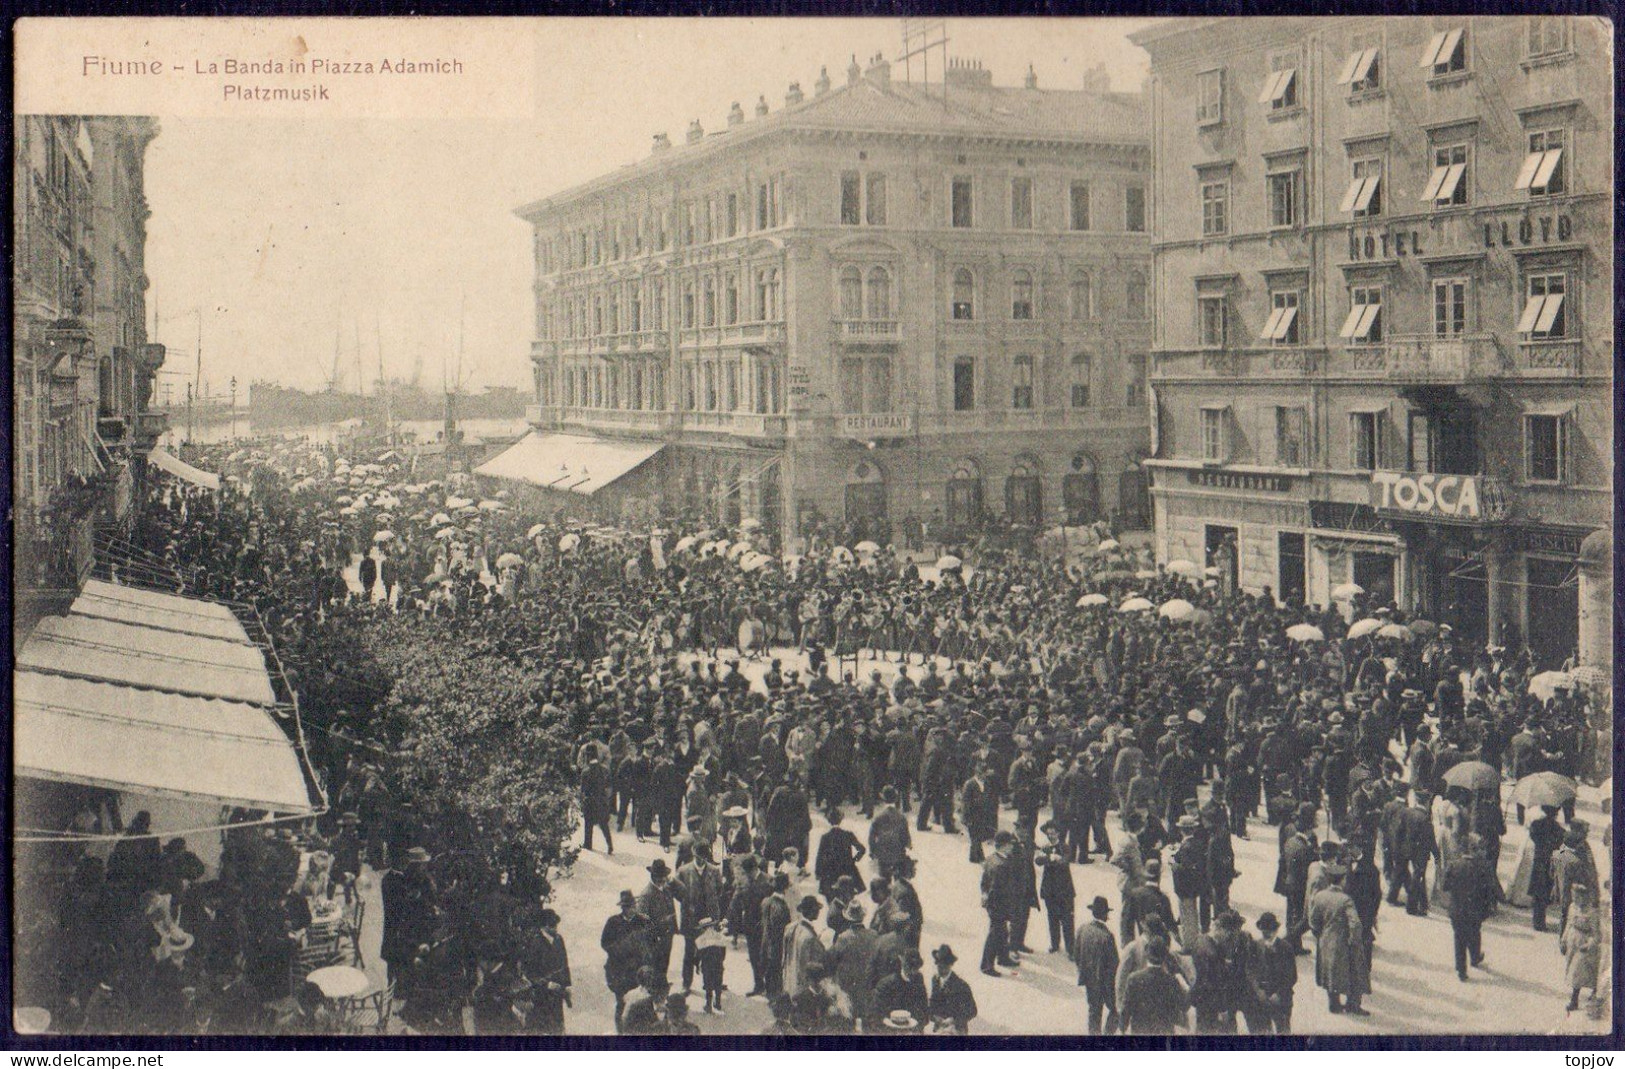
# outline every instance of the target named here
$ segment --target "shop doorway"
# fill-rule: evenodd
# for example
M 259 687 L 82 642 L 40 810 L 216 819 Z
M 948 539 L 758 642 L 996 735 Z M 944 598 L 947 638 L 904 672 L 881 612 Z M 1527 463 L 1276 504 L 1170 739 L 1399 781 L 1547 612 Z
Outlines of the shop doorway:
M 1149 511 L 1149 496 L 1146 472 L 1134 461 L 1132 466 L 1119 475 L 1118 502 L 1118 527 L 1123 530 L 1145 530 L 1151 526 Z
M 1225 594 L 1233 594 L 1237 588 L 1239 559 L 1238 544 L 1238 532 L 1235 527 L 1209 524 L 1205 528 L 1205 565 L 1217 569 L 1219 588 Z
M 877 465 L 866 460 L 854 465 L 845 488 L 844 512 L 848 534 L 852 541 L 872 540 L 883 544 L 889 541 L 889 525 L 887 521 L 887 492 L 883 474 Z
M 1432 606 L 1436 622 L 1448 623 L 1455 629 L 1457 638 L 1470 646 L 1482 645 L 1486 640 L 1488 629 L 1488 574 L 1480 552 L 1469 549 L 1448 546 L 1442 548 L 1435 559 Z
M 1066 513 L 1068 525 L 1075 526 L 1090 524 L 1100 518 L 1099 480 L 1094 460 L 1089 454 L 1080 452 L 1072 459 L 1072 471 L 1063 477 L 1063 505 Z
M 979 523 L 982 510 L 982 491 L 980 470 L 974 461 L 967 459 L 957 466 L 946 487 L 946 522 L 956 534 L 971 529 Z
M 1352 557 L 1352 581 L 1364 589 L 1372 605 L 1395 605 L 1395 570 L 1396 558 L 1392 555 L 1383 553 L 1353 552 Z
M 1526 560 L 1526 600 L 1528 644 L 1540 670 L 1556 670 L 1576 651 L 1578 639 L 1578 579 L 1576 565 L 1571 561 L 1529 556 Z
M 1304 606 L 1306 599 L 1305 566 L 1305 536 L 1299 532 L 1284 532 L 1278 532 L 1278 598 L 1281 604 L 1291 607 Z
M 1035 464 L 1018 460 L 1006 482 L 1005 487 L 1007 516 L 1012 526 L 1040 527 L 1042 520 L 1042 489 Z

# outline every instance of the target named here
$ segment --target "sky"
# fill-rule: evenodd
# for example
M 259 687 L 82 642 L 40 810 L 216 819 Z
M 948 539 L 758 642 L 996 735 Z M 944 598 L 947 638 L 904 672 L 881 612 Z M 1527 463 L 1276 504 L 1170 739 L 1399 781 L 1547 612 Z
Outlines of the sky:
M 760 95 L 777 111 L 792 80 L 809 93 L 822 65 L 838 86 L 853 54 L 863 62 L 879 50 L 894 60 L 901 50 L 900 19 L 564 19 L 515 22 L 535 43 L 534 107 L 523 121 L 207 119 L 166 118 L 147 155 L 149 326 L 171 350 L 165 377 L 178 396 L 191 372 L 201 324 L 204 380 L 214 396 L 236 375 L 241 397 L 254 379 L 314 390 L 327 382 L 338 347 L 343 385 L 354 389 L 360 352 L 369 385 L 376 379 L 380 342 L 388 376 L 410 378 L 416 367 L 428 388 L 458 374 L 469 388 L 529 383 L 533 277 L 528 227 L 512 210 L 643 158 L 658 131 L 678 142 L 695 117 L 709 130 L 723 127 L 731 102 L 738 100 L 749 114 Z M 1147 57 L 1125 37 L 1148 19 L 949 19 L 949 55 L 982 62 L 998 85 L 1019 85 L 1030 62 L 1044 88 L 1080 88 L 1085 71 L 1104 63 L 1115 90 L 1136 90 L 1147 72 Z

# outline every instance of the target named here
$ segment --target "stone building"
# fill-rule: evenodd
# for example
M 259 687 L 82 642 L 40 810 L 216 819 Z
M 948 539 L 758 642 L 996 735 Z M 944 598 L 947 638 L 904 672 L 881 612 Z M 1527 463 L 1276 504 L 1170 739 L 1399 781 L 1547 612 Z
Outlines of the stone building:
M 1581 543 L 1600 530 L 1611 541 L 1612 493 L 1613 73 L 1609 27 L 1589 18 L 1435 16 L 1423 18 L 1183 19 L 1133 35 L 1152 57 L 1154 288 L 1158 296 L 1152 371 L 1155 454 L 1150 460 L 1159 557 L 1233 558 L 1240 585 L 1296 603 L 1328 604 L 1333 588 L 1349 581 L 1424 615 L 1446 615 L 1474 641 L 1528 640 L 1545 663 L 1559 664 L 1578 644 Z M 1580 652 L 1594 664 L 1607 658 L 1593 637 Z M 1591 582 L 1588 597 L 1610 596 Z
M 484 470 L 552 489 L 554 500 L 608 500 L 597 508 L 624 516 L 686 512 L 729 524 L 752 516 L 775 538 L 804 533 L 822 519 L 850 538 L 900 539 L 911 518 L 944 529 L 967 529 L 991 512 L 1028 527 L 1117 516 L 1138 527 L 1148 510 L 1140 461 L 1148 447 L 1145 366 L 1151 320 L 1147 186 L 1151 169 L 1141 96 L 1111 92 L 1101 71 L 1076 90 L 1039 88 L 1030 69 L 1022 87 L 995 86 L 989 70 L 956 60 L 942 83 L 906 84 L 878 57 L 863 69 L 854 61 L 838 86 L 823 72 L 809 94 L 793 83 L 780 106 L 734 104 L 724 127 L 707 132 L 697 120 L 677 142 L 659 134 L 646 160 L 517 210 L 534 227 L 536 268 L 535 433 Z

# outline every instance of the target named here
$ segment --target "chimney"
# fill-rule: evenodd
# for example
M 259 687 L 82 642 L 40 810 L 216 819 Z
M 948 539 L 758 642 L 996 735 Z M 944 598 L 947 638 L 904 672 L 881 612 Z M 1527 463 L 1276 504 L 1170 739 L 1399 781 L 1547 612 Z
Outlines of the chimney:
M 945 76 L 946 84 L 951 87 L 964 88 L 991 88 L 992 82 L 991 72 L 984 69 L 980 61 L 950 57 Z
M 1038 79 L 1033 65 L 1030 62 L 1024 81 L 1024 87 L 1030 90 L 1038 88 Z
M 652 149 L 652 153 L 657 154 L 665 151 L 671 149 L 671 142 L 667 133 L 661 132 L 654 135 Z
M 755 109 L 755 114 L 757 118 L 766 117 L 769 113 L 769 106 L 765 99 L 765 95 L 761 95 Z
M 728 115 L 728 124 L 730 127 L 743 123 L 745 118 L 743 110 L 739 102 L 735 101 L 732 105 Z
M 815 82 L 815 96 L 822 96 L 826 94 L 830 91 L 831 81 L 827 71 L 827 66 L 821 66 L 820 74 Z
M 877 53 L 866 71 L 864 76 L 866 80 L 880 90 L 885 91 L 889 89 L 890 79 L 890 64 L 884 57 L 882 53 Z
M 699 120 L 695 119 L 691 123 L 687 131 L 686 139 L 687 143 L 693 143 L 701 140 L 704 136 L 704 130 Z
M 1107 93 L 1111 91 L 1111 79 L 1104 63 L 1098 63 L 1085 73 L 1083 81 L 1083 87 L 1085 91 L 1096 93 Z
M 856 61 L 855 54 L 853 54 L 847 72 L 847 86 L 854 86 L 858 83 L 862 76 L 862 70 Z
M 792 82 L 788 88 L 785 97 L 785 104 L 787 107 L 801 103 L 804 98 L 799 82 Z

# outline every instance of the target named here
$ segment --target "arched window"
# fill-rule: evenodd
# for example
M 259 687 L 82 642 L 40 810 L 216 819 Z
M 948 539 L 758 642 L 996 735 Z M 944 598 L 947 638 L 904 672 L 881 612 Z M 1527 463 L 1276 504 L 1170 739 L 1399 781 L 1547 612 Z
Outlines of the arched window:
M 889 320 L 892 316 L 890 278 L 889 274 L 884 268 L 875 267 L 868 273 L 866 294 L 868 318 L 872 320 Z
M 1031 273 L 1024 269 L 1018 269 L 1012 274 L 1011 318 L 1017 320 L 1029 320 L 1033 318 L 1034 311 L 1033 292 L 1033 279 Z
M 1137 320 L 1148 319 L 1148 289 L 1145 275 L 1138 271 L 1130 271 L 1126 278 L 1125 285 L 1125 305 L 1127 318 Z
M 1073 273 L 1070 280 L 1069 291 L 1070 319 L 1078 321 L 1091 319 L 1093 315 L 1092 300 L 1092 278 L 1088 272 L 1079 270 Z
M 841 271 L 839 281 L 840 314 L 842 319 L 854 320 L 862 317 L 863 294 L 861 272 L 856 266 L 848 266 Z
M 1012 376 L 1011 409 L 1028 410 L 1033 409 L 1034 393 L 1034 358 L 1029 354 L 1021 354 L 1014 357 L 1012 363 Z
M 1072 408 L 1086 408 L 1090 405 L 1092 373 L 1092 359 L 1088 353 L 1078 353 L 1071 359 L 1071 383 L 1070 394 Z
M 960 268 L 954 272 L 951 315 L 954 320 L 972 320 L 974 316 L 974 277 L 970 269 Z

